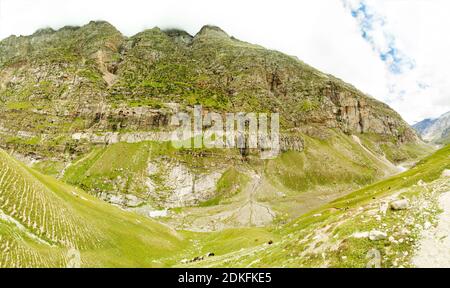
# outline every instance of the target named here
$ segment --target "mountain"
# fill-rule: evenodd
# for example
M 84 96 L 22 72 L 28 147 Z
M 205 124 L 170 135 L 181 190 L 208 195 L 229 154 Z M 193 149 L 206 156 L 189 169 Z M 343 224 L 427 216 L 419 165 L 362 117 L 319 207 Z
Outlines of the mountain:
M 346 133 L 372 133 L 388 135 L 401 143 L 417 140 L 415 134 L 397 113 L 384 104 L 362 93 L 350 85 L 316 70 L 293 57 L 234 39 L 217 27 L 205 26 L 195 37 L 178 30 L 163 31 L 157 28 L 147 30 L 129 38 L 125 37 L 107 22 L 92 22 L 82 27 L 65 27 L 57 31 L 49 29 L 41 30 L 30 36 L 10 37 L 0 42 L 0 84 L 3 108 L 2 124 L 4 128 L 51 134 L 72 133 L 85 130 L 100 131 L 145 130 L 164 128 L 172 111 L 168 103 L 176 102 L 183 108 L 198 104 L 209 110 L 233 112 L 280 112 L 283 129 L 304 130 L 316 126 L 325 129 L 338 129 Z M 32 113 L 24 124 L 22 115 Z
M 231 255 L 241 249 L 258 249 L 285 236 L 283 230 L 290 231 L 289 223 L 342 197 L 405 170 L 398 165 L 408 161 L 410 166 L 432 152 L 433 148 L 422 142 L 412 128 L 392 109 L 341 80 L 321 72 L 293 57 L 238 40 L 216 26 L 205 26 L 194 36 L 180 30 L 149 29 L 130 37 L 123 36 L 115 27 L 104 21 L 94 21 L 82 27 L 64 27 L 58 30 L 42 29 L 29 36 L 12 36 L 0 42 L 0 149 L 0 199 L 2 248 L 8 252 L 0 257 L 1 266 L 64 266 L 66 252 L 72 248 L 80 251 L 83 266 L 171 266 L 210 253 L 220 256 Z M 273 159 L 261 159 L 260 149 L 176 148 L 165 135 L 174 129 L 169 124 L 172 116 L 179 112 L 192 113 L 194 105 L 203 105 L 203 112 L 231 113 L 236 112 L 279 113 L 281 154 Z M 59 253 L 58 263 L 52 261 L 53 253 Z
M 426 119 L 414 125 L 413 124 L 413 128 L 421 135 L 424 140 L 437 143 L 449 143 L 450 137 L 450 112 L 448 112 L 435 119 Z
M 426 119 L 413 125 L 412 127 L 420 134 L 424 133 L 427 129 L 435 123 L 437 119 Z
M 126 38 L 108 22 L 93 21 L 83 27 L 64 27 L 59 30 L 42 29 L 29 36 L 12 36 L 0 42 L 0 146 L 43 173 L 54 176 L 110 203 L 148 215 L 165 215 L 165 209 L 186 209 L 192 219 L 185 222 L 183 214 L 171 213 L 172 225 L 197 230 L 221 229 L 225 227 L 246 226 L 252 223 L 269 223 L 279 214 L 287 213 L 292 217 L 356 188 L 397 172 L 397 163 L 415 160 L 429 152 L 420 142 L 414 130 L 392 109 L 337 78 L 324 74 L 293 57 L 236 39 L 217 27 L 205 26 L 194 36 L 180 30 L 150 29 Z M 171 116 L 178 112 L 189 112 L 199 103 L 206 112 L 278 112 L 280 116 L 280 142 L 283 154 L 276 160 L 260 161 L 256 149 L 246 156 L 237 149 L 215 149 L 181 150 L 173 149 L 167 139 L 159 139 L 160 133 L 173 131 L 169 125 Z M 242 211 L 240 202 L 254 197 L 261 198 L 259 209 L 262 213 L 259 220 L 242 220 L 240 215 L 231 216 L 227 223 L 216 224 L 215 217 L 230 210 Z M 255 192 L 251 191 L 252 184 L 258 184 Z M 246 167 L 240 165 L 245 157 Z

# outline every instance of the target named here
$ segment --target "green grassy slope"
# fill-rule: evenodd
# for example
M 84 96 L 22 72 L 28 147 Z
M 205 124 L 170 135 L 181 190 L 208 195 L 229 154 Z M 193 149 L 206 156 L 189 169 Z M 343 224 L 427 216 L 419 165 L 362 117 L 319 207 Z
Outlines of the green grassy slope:
M 0 228 L 2 254 L 0 258 L 0 266 L 12 267 L 17 266 L 65 266 L 68 251 L 73 248 L 81 252 L 82 267 L 97 266 L 135 266 L 146 267 L 167 265 L 166 260 L 183 242 L 182 237 L 172 230 L 151 220 L 120 210 L 94 198 L 80 190 L 52 179 L 26 167 L 10 157 L 4 152 L 0 150 L 0 209 L 1 213 Z
M 120 143 L 104 148 L 96 148 L 88 154 L 67 169 L 63 178 L 69 183 L 77 185 L 88 191 L 110 191 L 114 190 L 126 193 L 130 193 L 138 195 L 143 195 L 145 183 L 143 179 L 150 158 L 151 144 L 143 142 L 142 143 L 132 144 Z M 121 182 L 115 181 L 118 177 L 123 180 Z
M 325 186 L 330 185 L 354 183 L 358 185 L 366 185 L 382 177 L 387 173 L 392 173 L 396 171 L 393 166 L 381 160 L 381 155 L 371 155 L 367 152 L 348 136 L 332 131 L 333 135 L 326 140 L 320 140 L 305 136 L 305 150 L 301 152 L 288 151 L 275 160 L 270 161 L 266 169 L 266 173 L 286 187 L 292 190 L 303 192 L 313 189 L 317 186 Z
M 243 248 L 253 247 L 276 238 L 268 229 L 258 228 L 229 229 L 221 232 L 211 233 L 175 232 L 169 228 L 147 218 L 123 211 L 107 204 L 78 189 L 41 174 L 25 166 L 0 150 L 0 251 L 0 267 L 66 267 L 74 258 L 73 249 L 80 252 L 81 267 L 161 267 L 177 265 L 183 259 L 190 259 L 213 251 L 218 256 Z M 230 188 L 227 182 L 234 172 L 227 172 L 222 182 L 224 191 Z
M 265 229 L 260 228 L 228 229 L 221 232 L 207 233 L 182 232 L 180 236 L 175 232 L 151 220 L 127 213 L 100 201 L 78 189 L 64 184 L 24 166 L 1 151 L 0 156 L 0 248 L 3 252 L 0 261 L 1 267 L 49 267 L 66 266 L 71 258 L 71 248 L 79 249 L 83 267 L 99 266 L 114 267 L 144 267 L 181 265 L 183 259 L 191 259 L 211 252 L 217 255 L 202 261 L 192 263 L 188 265 L 229 267 L 240 266 L 262 267 L 297 266 L 364 266 L 366 262 L 365 254 L 372 246 L 385 252 L 386 242 L 374 243 L 366 239 L 355 239 L 350 236 L 355 232 L 367 231 L 381 224 L 367 216 L 370 221 L 361 221 L 359 211 L 369 212 L 379 205 L 374 202 L 401 191 L 404 197 L 418 196 L 422 190 L 414 185 L 421 180 L 430 183 L 437 181 L 443 170 L 450 168 L 450 145 L 422 161 L 409 171 L 357 191 L 307 214 L 288 224 Z M 389 228 L 398 216 L 389 211 L 383 221 Z M 411 250 L 411 243 L 406 243 L 394 248 L 402 253 Z M 394 264 L 389 257 L 385 266 Z
M 421 161 L 411 170 L 374 184 L 357 191 L 302 216 L 288 224 L 272 231 L 274 238 L 282 239 L 271 244 L 256 245 L 247 249 L 239 250 L 211 259 L 188 265 L 193 266 L 234 267 L 365 267 L 369 261 L 368 252 L 375 248 L 381 254 L 381 267 L 412 266 L 410 261 L 421 231 L 425 222 L 432 221 L 438 211 L 436 204 L 436 197 L 442 192 L 447 192 L 450 188 L 449 179 L 441 177 L 443 171 L 450 168 L 450 145 Z M 400 198 L 408 198 L 411 203 L 411 209 L 396 212 L 388 209 L 384 215 L 379 211 L 382 204 Z M 376 229 L 387 232 L 391 239 L 386 239 L 379 241 L 372 241 L 365 237 L 359 238 L 353 237 L 354 233 L 371 231 Z

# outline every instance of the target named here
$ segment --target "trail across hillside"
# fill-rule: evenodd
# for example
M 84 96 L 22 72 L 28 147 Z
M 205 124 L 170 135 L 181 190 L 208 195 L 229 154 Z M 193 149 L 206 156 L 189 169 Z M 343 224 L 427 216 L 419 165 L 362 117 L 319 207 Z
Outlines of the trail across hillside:
M 420 242 L 420 247 L 416 255 L 413 259 L 413 263 L 416 267 L 423 268 L 441 268 L 450 267 L 450 190 L 440 196 L 439 203 L 444 212 L 439 216 L 437 228 L 436 227 L 424 232 L 422 240 Z

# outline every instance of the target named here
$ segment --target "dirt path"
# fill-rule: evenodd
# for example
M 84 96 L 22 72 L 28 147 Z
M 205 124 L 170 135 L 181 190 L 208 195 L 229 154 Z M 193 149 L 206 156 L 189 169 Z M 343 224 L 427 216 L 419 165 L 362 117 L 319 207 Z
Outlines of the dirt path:
M 233 216 L 237 221 L 239 223 L 246 226 L 263 226 L 272 222 L 273 218 L 275 217 L 275 213 L 271 210 L 269 206 L 264 205 L 256 200 L 257 191 L 261 187 L 262 183 L 262 179 L 260 175 L 255 172 L 251 172 L 251 178 L 252 178 L 251 182 L 247 187 L 244 192 L 247 198 L 247 200 L 244 205 L 235 212 Z
M 420 242 L 420 247 L 417 253 L 413 259 L 413 263 L 416 267 L 423 268 L 446 268 L 450 267 L 450 190 L 440 196 L 439 200 L 440 206 L 444 211 L 439 217 L 438 226 L 423 232 L 422 239 Z
M 251 177 L 250 181 L 239 195 L 234 199 L 234 203 L 228 206 L 225 205 L 226 210 L 211 217 L 225 224 L 225 226 L 234 227 L 261 227 L 269 224 L 272 222 L 276 215 L 269 206 L 258 201 L 257 195 L 263 184 L 263 180 L 261 174 L 250 168 L 240 171 Z
M 183 229 L 200 232 L 211 231 L 217 231 L 237 227 L 262 227 L 270 224 L 276 216 L 276 213 L 271 209 L 269 205 L 258 200 L 258 195 L 265 185 L 264 176 L 250 167 L 240 168 L 240 172 L 249 176 L 250 180 L 245 186 L 242 191 L 231 199 L 229 203 L 209 207 L 195 208 L 190 209 L 189 216 L 185 214 L 179 216 L 183 218 Z

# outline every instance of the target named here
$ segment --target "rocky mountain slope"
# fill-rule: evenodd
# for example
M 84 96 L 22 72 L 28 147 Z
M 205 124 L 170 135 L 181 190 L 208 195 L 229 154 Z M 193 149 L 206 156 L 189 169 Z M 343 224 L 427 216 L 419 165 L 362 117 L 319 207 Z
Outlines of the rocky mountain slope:
M 424 140 L 437 143 L 449 143 L 450 139 L 450 112 L 448 112 L 439 117 L 435 119 L 426 119 L 414 125 L 413 124 L 413 128 L 421 135 Z
M 65 27 L 59 30 L 43 29 L 29 36 L 12 36 L 0 42 L 0 148 L 4 149 L 0 155 L 0 178 L 1 239 L 7 239 L 2 249 L 10 252 L 0 263 L 5 266 L 50 266 L 50 252 L 28 239 L 26 235 L 60 249 L 60 254 L 72 247 L 81 250 L 84 266 L 156 266 L 175 265 L 183 256 L 187 259 L 212 251 L 224 255 L 246 247 L 254 247 L 283 236 L 268 231 L 276 226 L 282 227 L 301 216 L 347 194 L 404 170 L 399 163 L 416 161 L 431 152 L 431 148 L 422 143 L 412 128 L 392 109 L 333 76 L 324 74 L 293 57 L 235 39 L 217 27 L 205 26 L 194 36 L 179 30 L 150 29 L 126 38 L 109 23 L 98 21 L 79 27 Z M 275 159 L 261 159 L 257 148 L 246 152 L 237 149 L 176 149 L 164 135 L 174 129 L 169 124 L 172 114 L 192 111 L 194 105 L 202 105 L 205 112 L 280 112 L 281 154 Z M 142 247 L 153 247 L 161 244 L 164 249 L 140 252 Z M 113 254 L 119 257 L 123 262 L 114 260 Z M 136 248 L 123 246 L 131 242 Z M 162 225 L 147 218 L 156 218 Z M 94 228 L 99 234 L 89 232 Z
M 65 27 L 59 30 L 43 29 L 30 36 L 12 36 L 0 42 L 0 146 L 26 161 L 39 164 L 40 171 L 62 177 L 66 167 L 75 160 L 91 154 L 98 146 L 126 142 L 159 141 L 156 132 L 169 131 L 170 116 L 179 111 L 191 111 L 193 105 L 201 103 L 206 111 L 227 112 L 279 112 L 281 119 L 281 146 L 283 150 L 301 153 L 306 150 L 305 143 L 320 144 L 307 139 L 319 139 L 328 143 L 342 142 L 344 135 L 359 134 L 378 156 L 396 163 L 415 157 L 419 150 L 411 147 L 419 141 L 414 131 L 388 106 L 362 93 L 347 83 L 318 71 L 295 58 L 235 39 L 217 27 L 205 26 L 194 36 L 178 30 L 163 31 L 157 28 L 144 31 L 131 37 L 125 37 L 109 23 L 98 21 L 79 27 Z M 147 190 L 147 185 L 138 187 L 114 189 L 135 195 Z M 368 164 L 369 169 L 380 170 L 368 178 L 375 179 L 384 175 L 378 165 Z M 139 170 L 142 183 L 147 182 L 144 166 L 141 162 Z M 70 176 L 71 183 L 90 186 Z M 134 170 L 129 166 L 114 168 L 129 170 L 130 178 Z M 110 192 L 111 188 L 91 191 L 97 193 Z M 322 148 L 322 156 L 333 151 Z M 110 200 L 112 195 L 103 195 Z M 107 153 L 117 150 L 110 148 Z M 122 180 L 108 179 L 113 182 Z
M 49 29 L 41 30 L 30 36 L 10 37 L 0 42 L 0 92 L 2 104 L 2 130 L 23 130 L 31 135 L 61 135 L 85 130 L 96 131 L 150 130 L 167 126 L 169 117 L 174 109 L 172 102 L 177 103 L 180 109 L 196 104 L 202 104 L 205 109 L 232 112 L 280 112 L 283 129 L 304 130 L 308 127 L 337 128 L 346 133 L 374 133 L 392 136 L 401 143 L 416 140 L 415 134 L 398 114 L 384 104 L 365 95 L 349 85 L 329 75 L 325 75 L 292 57 L 235 39 L 216 27 L 206 26 L 193 37 L 182 31 L 165 31 L 155 28 L 127 38 L 106 22 L 92 22 L 82 27 L 66 27 L 56 31 Z M 67 144 L 68 139 L 61 139 L 62 144 Z

